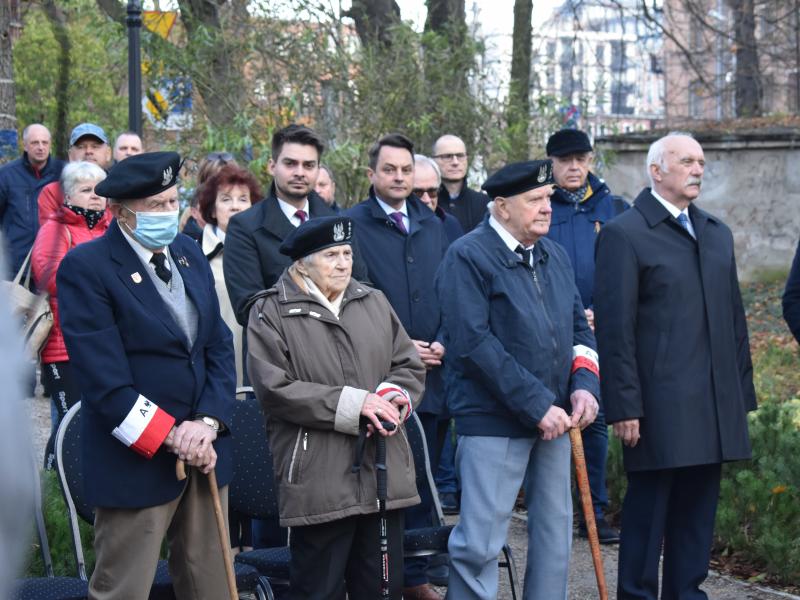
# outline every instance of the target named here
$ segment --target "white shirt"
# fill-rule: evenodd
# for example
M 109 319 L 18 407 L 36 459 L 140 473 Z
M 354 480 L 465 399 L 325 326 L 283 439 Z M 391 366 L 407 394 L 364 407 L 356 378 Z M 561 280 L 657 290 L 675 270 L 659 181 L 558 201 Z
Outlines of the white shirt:
M 391 215 L 392 213 L 399 212 L 403 215 L 403 224 L 406 230 L 406 232 L 410 233 L 410 221 L 408 215 L 406 202 L 407 201 L 403 200 L 402 206 L 397 209 L 393 208 L 381 199 L 376 195 L 376 199 L 381 208 L 385 211 L 387 215 Z
M 692 221 L 688 212 L 688 207 L 681 211 L 678 207 L 666 200 L 653 189 L 651 187 L 651 193 L 669 212 L 676 220 L 681 213 L 686 215 L 690 233 L 694 238 L 696 236 Z
M 127 232 L 121 225 L 118 225 L 120 230 L 125 238 L 136 253 L 144 265 L 155 272 L 155 265 L 151 261 L 154 252 L 143 246 L 131 236 Z M 167 258 L 165 265 L 168 270 L 171 270 L 170 265 L 170 255 L 168 247 L 166 247 L 162 250 Z
M 489 224 L 498 234 L 509 249 L 517 255 L 517 247 L 522 245 L 500 222 L 496 220 L 494 216 L 490 214 Z M 527 250 L 533 250 L 534 245 L 524 248 Z
M 304 204 L 300 209 L 279 198 L 277 200 L 282 211 L 292 224 L 293 226 L 298 227 L 301 225 L 301 221 L 299 217 L 295 216 L 295 213 L 299 210 L 303 210 L 306 214 L 306 219 L 310 219 L 309 204 L 307 197 Z

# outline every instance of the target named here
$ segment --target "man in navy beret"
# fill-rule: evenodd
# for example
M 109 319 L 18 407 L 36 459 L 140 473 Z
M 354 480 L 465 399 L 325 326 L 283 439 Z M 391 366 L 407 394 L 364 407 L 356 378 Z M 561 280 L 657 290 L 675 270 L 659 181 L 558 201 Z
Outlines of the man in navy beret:
M 594 337 L 587 322 L 568 257 L 563 248 L 545 237 L 550 225 L 553 184 L 550 160 L 509 164 L 487 180 L 482 188 L 493 198 L 488 216 L 478 227 L 451 245 L 436 275 L 436 290 L 441 305 L 450 307 L 443 314 L 443 332 L 450 359 L 445 363 L 448 402 L 459 436 L 456 468 L 462 485 L 461 516 L 447 543 L 451 560 L 448 599 L 496 599 L 498 586 L 497 556 L 504 544 L 515 500 L 523 482 L 528 513 L 528 549 L 524 591 L 525 600 L 566 600 L 572 529 L 572 509 L 570 485 L 570 440 L 565 434 L 570 427 L 587 427 L 598 413 L 599 373 Z
M 594 327 L 593 297 L 592 293 L 595 269 L 594 253 L 595 241 L 600 230 L 605 224 L 630 206 L 620 197 L 612 195 L 606 183 L 591 172 L 594 154 L 592 145 L 586 132 L 575 129 L 561 129 L 549 137 L 546 147 L 547 153 L 553 163 L 553 176 L 557 187 L 551 199 L 553 213 L 547 237 L 562 245 L 569 256 L 588 321 Z M 601 405 L 601 411 L 593 424 L 584 430 L 583 437 L 589 480 L 600 543 L 618 543 L 620 534 L 605 519 L 604 511 L 608 504 L 606 485 L 606 468 L 608 444 L 608 432 Z M 587 538 L 586 524 L 580 519 L 578 533 Z
M 57 275 L 61 324 L 69 355 L 81 386 L 82 454 L 85 494 L 95 509 L 96 566 L 90 582 L 90 599 L 148 599 L 164 535 L 170 547 L 170 569 L 177 597 L 214 600 L 228 596 L 223 558 L 217 540 L 213 504 L 205 474 L 216 468 L 223 508 L 227 512 L 227 485 L 231 478 L 228 428 L 235 391 L 235 368 L 231 333 L 222 320 L 209 264 L 198 245 L 178 231 L 177 177 L 182 163 L 175 152 L 155 152 L 131 157 L 115 165 L 95 192 L 110 199 L 110 209 L 116 218 L 104 236 L 75 248 L 65 256 Z M 187 481 L 177 481 L 174 468 L 178 457 L 191 467 Z

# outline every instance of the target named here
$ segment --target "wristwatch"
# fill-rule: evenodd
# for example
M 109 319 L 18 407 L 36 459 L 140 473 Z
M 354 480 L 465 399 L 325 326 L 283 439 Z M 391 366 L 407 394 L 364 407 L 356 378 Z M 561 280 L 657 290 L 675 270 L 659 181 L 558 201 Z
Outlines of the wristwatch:
M 219 432 L 220 428 L 220 424 L 218 420 L 212 417 L 208 416 L 203 416 L 202 419 L 203 423 L 204 423 L 210 427 L 216 432 Z

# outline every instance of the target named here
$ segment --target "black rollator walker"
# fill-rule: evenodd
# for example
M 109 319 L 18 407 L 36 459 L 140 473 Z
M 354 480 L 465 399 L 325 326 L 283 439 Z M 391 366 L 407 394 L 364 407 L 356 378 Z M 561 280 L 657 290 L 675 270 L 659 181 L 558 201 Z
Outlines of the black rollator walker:
M 379 515 L 379 542 L 381 557 L 381 571 L 380 600 L 386 600 L 390 599 L 389 574 L 388 531 L 386 512 L 386 507 L 388 484 L 388 480 L 386 464 L 386 438 L 377 432 L 374 434 L 376 446 L 375 466 L 376 470 L 377 496 Z M 362 417 L 356 453 L 352 471 L 357 473 L 360 468 L 366 441 L 368 419 Z M 381 421 L 381 426 L 388 431 L 392 431 L 397 427 L 393 423 Z

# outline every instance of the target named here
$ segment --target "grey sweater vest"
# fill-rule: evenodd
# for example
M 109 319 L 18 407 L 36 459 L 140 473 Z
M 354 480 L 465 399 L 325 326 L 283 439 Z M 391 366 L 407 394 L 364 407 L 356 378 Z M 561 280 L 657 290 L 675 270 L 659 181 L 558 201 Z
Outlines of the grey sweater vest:
M 198 326 L 198 314 L 195 306 L 186 293 L 183 280 L 180 273 L 170 254 L 168 257 L 171 275 L 170 285 L 166 284 L 155 274 L 155 270 L 149 266 L 146 270 L 159 294 L 166 304 L 171 316 L 186 337 L 188 348 L 191 349 L 197 336 Z

